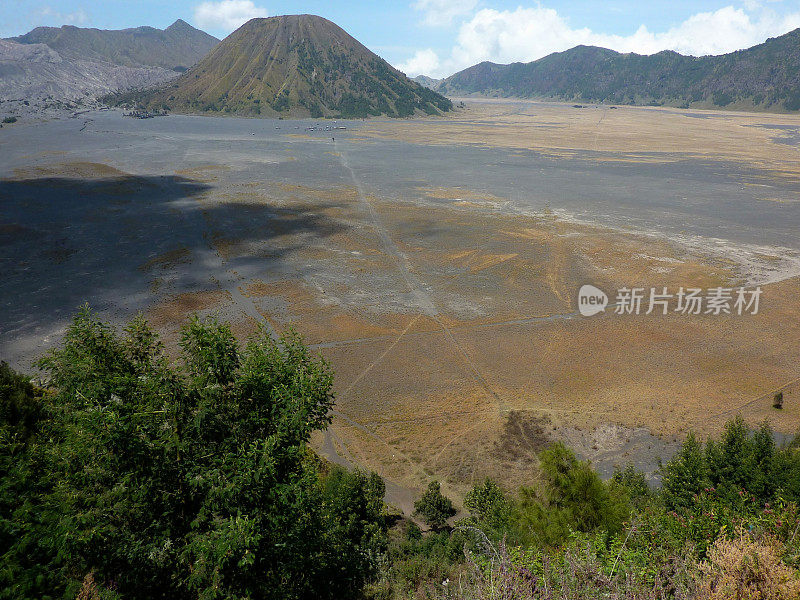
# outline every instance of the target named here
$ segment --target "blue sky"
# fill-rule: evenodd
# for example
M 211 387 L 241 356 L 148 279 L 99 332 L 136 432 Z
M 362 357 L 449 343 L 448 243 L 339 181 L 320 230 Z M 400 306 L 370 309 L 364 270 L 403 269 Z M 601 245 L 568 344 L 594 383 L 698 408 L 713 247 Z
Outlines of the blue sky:
M 486 59 L 498 62 L 527 61 L 583 43 L 609 47 L 626 52 L 650 53 L 668 49 L 695 55 L 723 53 L 750 46 L 800 26 L 800 0 L 650 0 L 527 1 L 483 0 L 332 1 L 220 0 L 0 0 L 0 37 L 19 35 L 38 25 L 72 24 L 85 27 L 120 28 L 147 25 L 163 28 L 180 18 L 221 38 L 250 17 L 303 13 L 319 14 L 334 21 L 374 51 L 409 74 L 446 75 Z

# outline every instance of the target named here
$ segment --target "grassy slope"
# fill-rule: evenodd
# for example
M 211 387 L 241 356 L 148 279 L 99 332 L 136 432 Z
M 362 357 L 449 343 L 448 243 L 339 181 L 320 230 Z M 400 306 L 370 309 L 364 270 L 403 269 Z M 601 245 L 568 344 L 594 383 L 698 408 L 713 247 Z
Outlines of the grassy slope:
M 441 96 L 411 81 L 330 21 L 309 15 L 297 15 L 251 20 L 229 36 L 192 69 L 168 87 L 139 97 L 138 101 L 150 107 L 189 112 L 224 112 L 237 114 L 274 116 L 280 114 L 357 117 L 372 115 L 406 116 L 420 111 L 433 114 L 450 109 L 450 102 Z

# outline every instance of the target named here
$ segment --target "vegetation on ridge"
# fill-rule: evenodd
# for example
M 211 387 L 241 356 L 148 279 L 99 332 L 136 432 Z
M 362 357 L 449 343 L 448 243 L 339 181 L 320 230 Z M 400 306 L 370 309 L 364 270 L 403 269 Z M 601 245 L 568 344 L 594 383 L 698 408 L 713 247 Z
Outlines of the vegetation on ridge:
M 122 95 L 116 101 L 137 104 L 145 108 L 200 113 L 227 113 L 251 116 L 298 116 L 352 118 L 382 115 L 404 117 L 416 114 L 437 114 L 452 109 L 451 102 L 439 94 L 412 81 L 327 19 L 309 15 L 294 15 L 251 20 L 227 37 L 199 63 L 177 80 L 158 90 Z
M 484 62 L 452 75 L 438 84 L 436 90 L 452 96 L 476 93 L 493 96 L 538 97 L 554 98 L 569 101 L 602 102 L 613 104 L 657 105 L 755 109 L 778 111 L 799 111 L 800 104 L 800 29 L 748 49 L 717 56 L 692 57 L 666 50 L 652 55 L 624 54 L 598 47 L 579 46 L 563 52 L 555 53 L 533 62 L 504 65 Z

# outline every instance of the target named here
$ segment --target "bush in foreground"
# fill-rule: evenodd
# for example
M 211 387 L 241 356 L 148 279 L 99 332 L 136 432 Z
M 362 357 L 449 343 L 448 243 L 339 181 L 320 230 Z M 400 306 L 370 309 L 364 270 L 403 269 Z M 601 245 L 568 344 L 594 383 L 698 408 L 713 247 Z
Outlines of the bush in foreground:
M 381 478 L 330 466 L 308 450 L 309 435 L 327 426 L 332 402 L 330 369 L 291 334 L 276 341 L 263 332 L 241 348 L 226 325 L 194 319 L 182 332 L 180 364 L 168 362 L 157 336 L 139 319 L 119 334 L 83 310 L 69 329 L 61 346 L 40 361 L 47 380 L 44 389 L 0 363 L 0 598 L 78 598 L 82 600 L 154 598 L 346 598 L 559 599 L 784 600 L 800 596 L 800 447 L 777 447 L 767 424 L 751 432 L 740 418 L 729 422 L 721 438 L 703 443 L 690 435 L 677 455 L 662 468 L 663 489 L 650 491 L 643 475 L 628 467 L 606 482 L 564 445 L 554 444 L 540 454 L 540 468 L 521 490 L 505 490 L 489 479 L 478 483 L 464 498 L 468 516 L 447 528 L 456 509 L 434 481 L 415 506 L 432 530 L 424 534 L 414 522 L 402 521 L 388 533 Z
M 4 374 L 0 455 L 5 470 L 0 483 L 0 556 L 0 587 L 8 598 L 86 597 L 159 598 L 341 598 L 356 594 L 373 571 L 386 543 L 382 480 L 376 477 L 334 470 L 323 473 L 306 445 L 312 432 L 328 426 L 332 376 L 327 364 L 312 356 L 293 333 L 275 341 L 264 332 L 240 349 L 227 325 L 194 319 L 183 331 L 181 342 L 182 365 L 174 366 L 164 357 L 158 337 L 139 319 L 130 324 L 120 336 L 85 310 L 76 317 L 61 346 L 39 363 L 47 376 L 48 393 L 41 408 L 27 384 Z

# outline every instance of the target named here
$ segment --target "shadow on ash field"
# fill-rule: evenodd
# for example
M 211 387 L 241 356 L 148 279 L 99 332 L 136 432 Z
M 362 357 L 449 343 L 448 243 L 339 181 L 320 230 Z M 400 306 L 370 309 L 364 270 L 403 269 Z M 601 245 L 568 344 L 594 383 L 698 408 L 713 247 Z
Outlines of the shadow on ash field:
M 294 326 L 335 368 L 337 403 L 332 428 L 313 439 L 320 452 L 334 462 L 374 469 L 387 479 L 389 501 L 410 513 L 417 490 L 434 477 L 457 499 L 474 482 L 491 475 L 509 487 L 537 481 L 537 452 L 554 440 L 564 440 L 606 474 L 631 462 L 652 475 L 659 458 L 668 459 L 688 430 L 714 434 L 737 412 L 754 424 L 768 417 L 779 432 L 791 434 L 800 426 L 800 394 L 795 383 L 800 363 L 800 262 L 797 163 L 786 144 L 758 147 L 756 158 L 770 168 L 739 162 L 755 139 L 769 145 L 770 130 L 751 126 L 756 118 L 712 115 L 703 119 L 621 108 L 611 117 L 550 105 L 487 105 L 442 120 L 352 123 L 333 140 L 323 132 L 304 134 L 308 122 L 172 117 L 151 124 L 98 113 L 84 130 L 67 121 L 19 127 L 0 133 L 0 242 L 4 270 L 0 343 L 3 357 L 22 367 L 58 340 L 76 307 L 88 301 L 103 317 L 120 324 L 142 311 L 173 347 L 181 324 L 192 312 L 227 319 L 243 339 L 261 323 L 276 332 Z M 590 282 L 610 292 L 621 287 L 734 286 L 748 281 L 763 283 L 762 311 L 756 316 L 576 316 L 578 287 Z M 771 392 L 785 388 L 783 411 L 771 408 Z M 711 144 L 715 130 L 727 144 L 716 156 Z M 683 145 L 673 137 L 677 127 L 687 137 Z

